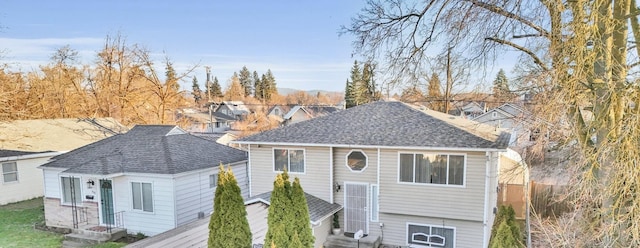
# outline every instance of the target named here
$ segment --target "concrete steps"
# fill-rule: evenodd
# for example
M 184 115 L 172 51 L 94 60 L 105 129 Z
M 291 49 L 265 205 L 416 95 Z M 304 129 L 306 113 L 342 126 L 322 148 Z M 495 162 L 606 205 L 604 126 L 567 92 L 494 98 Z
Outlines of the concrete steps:
M 342 235 L 329 235 L 323 245 L 326 248 L 378 248 L 380 244 L 380 236 L 369 236 L 361 238 L 359 241 L 341 234 Z
M 69 234 L 65 235 L 62 247 L 67 248 L 73 248 L 86 247 L 97 244 L 105 243 L 110 241 L 114 241 L 126 236 L 126 229 L 114 228 L 111 233 L 94 231 L 82 229 L 75 229 Z

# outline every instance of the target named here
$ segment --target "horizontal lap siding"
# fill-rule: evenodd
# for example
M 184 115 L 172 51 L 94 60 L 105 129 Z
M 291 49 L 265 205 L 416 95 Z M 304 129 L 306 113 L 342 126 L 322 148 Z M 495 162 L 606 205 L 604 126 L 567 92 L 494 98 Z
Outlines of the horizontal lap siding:
M 154 235 L 176 227 L 174 197 L 174 186 L 173 179 L 169 178 L 133 176 L 118 177 L 113 179 L 115 204 L 115 212 L 124 211 L 124 223 L 129 233 L 135 233 L 140 232 L 149 236 Z M 131 182 L 135 182 L 152 183 L 153 201 L 153 212 L 151 213 L 133 209 L 132 191 Z
M 210 188 L 209 180 L 209 176 L 218 173 L 219 167 L 215 166 L 207 170 L 188 174 L 175 178 L 176 200 L 177 226 L 196 220 L 199 212 L 203 212 L 205 215 L 209 215 L 213 210 L 213 203 L 215 188 Z M 241 189 L 242 195 L 245 199 L 248 195 L 247 184 L 246 167 L 244 162 L 232 166 L 232 170 Z
M 466 179 L 464 187 L 451 187 L 439 185 L 421 184 L 398 184 L 399 155 L 397 150 L 383 150 L 381 155 L 380 212 L 387 213 L 427 216 L 441 218 L 483 221 L 485 186 L 485 176 L 486 158 L 485 153 L 479 152 L 466 153 Z M 426 151 L 403 151 L 404 152 L 426 153 Z M 435 153 L 448 153 L 440 152 Z
M 345 182 L 358 183 L 364 183 L 368 184 L 368 209 L 371 209 L 371 190 L 370 186 L 377 183 L 378 149 L 358 149 L 334 148 L 334 168 L 335 182 L 341 185 L 342 189 L 338 192 L 334 192 L 334 202 L 343 206 L 344 206 Z M 367 157 L 367 166 L 362 172 L 354 172 L 349 169 L 346 164 L 346 156 L 353 151 L 362 151 Z M 371 222 L 370 219 L 371 213 L 367 212 L 367 217 L 369 221 L 369 235 L 379 235 L 379 226 L 378 222 Z M 344 226 L 344 215 L 340 214 L 340 223 Z
M 483 237 L 483 225 L 481 222 L 473 221 L 467 221 L 435 218 L 415 216 L 391 214 L 380 214 L 380 221 L 385 224 L 383 226 L 384 234 L 382 243 L 387 245 L 406 246 L 407 244 L 407 222 L 411 223 L 438 226 L 455 227 L 455 247 L 460 248 L 473 248 L 482 247 Z
M 330 192 L 331 190 L 329 181 L 330 173 L 330 148 L 326 147 L 303 147 L 281 146 L 276 146 L 276 148 L 305 149 L 305 174 L 293 173 L 289 173 L 291 179 L 298 177 L 305 192 L 313 195 L 326 201 L 330 201 Z M 251 180 L 251 192 L 253 196 L 273 190 L 273 182 L 278 172 L 274 172 L 273 157 L 273 147 L 262 145 L 258 147 L 255 145 L 251 145 L 250 156 Z
M 20 160 L 16 161 L 18 180 L 17 182 L 2 183 L 4 179 L 0 179 L 0 201 L 0 205 L 16 202 L 33 198 L 43 196 L 43 171 L 37 168 L 37 167 L 45 163 L 50 157 L 46 157 L 44 158 L 40 158 Z
M 54 198 L 61 198 L 60 187 L 59 174 L 60 170 L 56 170 L 48 169 L 44 168 L 42 171 L 44 178 L 44 186 L 45 184 L 44 195 L 45 197 Z

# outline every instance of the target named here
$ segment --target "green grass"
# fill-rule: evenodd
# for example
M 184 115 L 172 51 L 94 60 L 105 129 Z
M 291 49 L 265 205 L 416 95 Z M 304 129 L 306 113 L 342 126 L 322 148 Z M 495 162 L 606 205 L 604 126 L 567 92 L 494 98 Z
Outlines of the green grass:
M 37 198 L 17 203 L 0 206 L 0 247 L 4 248 L 15 247 L 60 247 L 62 243 L 63 235 L 34 229 L 34 224 L 44 221 L 43 201 L 42 198 Z
M 44 207 L 42 198 L 35 198 L 35 199 L 23 201 L 17 203 L 0 206 L 0 248 L 6 248 L 39 247 L 46 248 L 61 247 L 64 236 L 61 234 L 34 229 L 34 223 L 44 223 Z M 119 248 L 125 246 L 125 243 L 111 242 L 93 246 L 93 248 Z

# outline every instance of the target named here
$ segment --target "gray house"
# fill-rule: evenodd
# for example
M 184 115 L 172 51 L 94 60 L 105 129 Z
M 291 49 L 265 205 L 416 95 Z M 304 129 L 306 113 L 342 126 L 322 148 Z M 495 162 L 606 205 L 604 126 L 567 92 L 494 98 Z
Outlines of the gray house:
M 328 203 L 341 205 L 343 209 L 338 212 L 342 228 L 346 235 L 361 231 L 370 237 L 378 237 L 384 244 L 400 246 L 471 247 L 487 247 L 497 200 L 498 171 L 501 154 L 506 151 L 509 134 L 496 132 L 495 128 L 472 121 L 398 102 L 374 102 L 243 138 L 234 142 L 248 149 L 249 156 L 250 196 L 257 197 L 271 190 L 274 176 L 286 169 L 292 177 L 299 177 L 305 192 Z M 329 234 L 314 232 L 317 239 L 322 239 Z M 321 220 L 320 226 L 331 225 L 329 219 Z
M 203 217 L 211 212 L 219 164 L 231 165 L 244 195 L 248 196 L 246 152 L 220 144 L 210 140 L 194 136 L 175 126 L 157 125 L 147 126 L 136 126 L 127 133 L 119 134 L 54 157 L 48 163 L 41 166 L 44 176 L 44 197 L 46 225 L 67 228 L 96 230 L 96 227 L 114 227 L 125 228 L 130 233 L 142 233 L 151 236 L 185 224 Z

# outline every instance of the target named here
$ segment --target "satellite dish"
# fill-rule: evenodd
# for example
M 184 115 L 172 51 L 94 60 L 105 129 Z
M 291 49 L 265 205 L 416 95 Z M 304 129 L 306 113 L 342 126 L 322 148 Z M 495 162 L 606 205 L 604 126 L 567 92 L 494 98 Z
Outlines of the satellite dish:
M 359 230 L 355 233 L 354 234 L 354 239 L 358 240 L 362 238 L 363 236 L 363 230 Z

